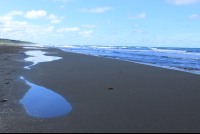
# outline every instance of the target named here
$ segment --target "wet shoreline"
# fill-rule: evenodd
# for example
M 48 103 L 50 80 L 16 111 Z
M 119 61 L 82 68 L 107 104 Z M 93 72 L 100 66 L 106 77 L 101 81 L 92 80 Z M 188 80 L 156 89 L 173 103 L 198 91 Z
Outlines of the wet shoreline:
M 0 132 L 37 132 L 72 132 L 76 133 L 105 132 L 177 132 L 200 132 L 199 122 L 200 120 L 199 112 L 200 92 L 200 85 L 199 84 L 200 76 L 184 72 L 155 67 L 111 59 L 104 58 L 66 52 L 53 48 L 48 48 L 40 51 L 50 52 L 44 55 L 62 57 L 63 59 L 50 62 L 46 62 L 31 66 L 29 70 L 22 67 L 32 64 L 25 62 L 16 62 L 21 66 L 7 78 L 15 81 L 4 89 L 8 94 L 10 91 L 6 89 L 12 89 L 7 102 L 0 103 L 1 107 Z M 44 87 L 53 91 L 67 99 L 73 108 L 71 112 L 63 116 L 48 119 L 29 116 L 20 101 L 31 87 L 26 84 L 24 80 L 20 79 L 21 75 L 28 81 L 36 85 Z M 17 54 L 20 56 L 14 58 L 19 60 L 26 57 L 19 54 L 29 50 L 21 49 Z M 2 84 L 0 87 L 5 87 Z M 14 64 L 15 62 L 9 62 Z

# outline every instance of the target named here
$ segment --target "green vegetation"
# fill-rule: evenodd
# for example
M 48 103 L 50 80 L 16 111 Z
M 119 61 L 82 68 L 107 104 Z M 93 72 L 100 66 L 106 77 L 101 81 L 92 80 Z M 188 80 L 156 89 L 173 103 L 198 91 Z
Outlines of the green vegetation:
M 9 43 L 16 44 L 36 44 L 34 43 L 29 42 L 25 41 L 15 40 L 5 39 L 1 39 L 0 37 L 0 44 L 4 44 L 2 43 L 6 44 L 7 43 L 11 44 Z

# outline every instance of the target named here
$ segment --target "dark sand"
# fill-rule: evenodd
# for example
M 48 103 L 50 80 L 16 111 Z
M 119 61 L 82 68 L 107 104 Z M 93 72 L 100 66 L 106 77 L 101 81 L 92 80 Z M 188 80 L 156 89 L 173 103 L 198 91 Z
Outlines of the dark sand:
M 0 102 L 0 132 L 18 132 L 22 133 L 27 132 L 36 133 L 43 132 L 76 132 L 83 133 L 100 132 L 109 133 L 114 132 L 118 133 L 133 132 L 146 132 L 150 133 L 157 132 L 167 133 L 192 132 L 200 132 L 200 75 L 192 74 L 184 72 L 145 65 L 123 61 L 72 53 L 62 51 L 57 49 L 49 48 L 41 51 L 52 52 L 58 52 L 53 54 L 46 54 L 63 57 L 63 59 L 55 61 L 42 63 L 32 66 L 30 70 L 25 69 L 22 67 L 31 63 L 21 62 L 13 60 L 11 64 L 20 64 L 17 70 L 6 77 L 12 79 L 11 83 L 6 85 L 1 73 L 1 83 L 0 87 L 5 94 L 1 99 L 8 99 L 8 102 Z M 30 88 L 24 81 L 19 79 L 21 75 L 27 80 L 37 85 L 50 89 L 64 97 L 72 105 L 72 110 L 69 114 L 60 117 L 45 119 L 32 117 L 27 114 L 23 105 L 19 102 Z M 19 48 L 19 52 L 17 53 L 15 58 L 24 58 L 20 54 L 23 50 Z M 114 88 L 110 90 L 107 88 Z M 0 65 L 4 62 L 1 61 Z

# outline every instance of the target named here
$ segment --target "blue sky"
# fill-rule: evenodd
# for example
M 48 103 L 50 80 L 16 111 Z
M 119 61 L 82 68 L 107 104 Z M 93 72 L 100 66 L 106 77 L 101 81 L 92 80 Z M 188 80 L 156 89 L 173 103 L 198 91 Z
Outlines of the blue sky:
M 91 45 L 114 46 L 137 46 L 160 47 L 193 47 L 200 48 L 200 0 L 36 0 L 32 1 L 28 0 L 1 0 L 0 11 L 0 38 L 4 38 L 21 40 L 34 42 L 40 44 L 77 45 Z

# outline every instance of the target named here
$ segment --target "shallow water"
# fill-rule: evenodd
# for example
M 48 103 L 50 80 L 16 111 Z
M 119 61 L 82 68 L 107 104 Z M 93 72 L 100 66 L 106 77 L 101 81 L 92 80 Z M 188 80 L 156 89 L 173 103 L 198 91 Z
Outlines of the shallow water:
M 24 52 L 28 55 L 29 55 L 34 57 L 30 57 L 23 59 L 26 61 L 33 62 L 33 64 L 28 66 L 26 66 L 23 68 L 30 69 L 30 67 L 37 64 L 41 62 L 48 62 L 56 60 L 62 59 L 62 57 L 50 56 L 43 55 L 45 54 L 48 53 L 43 51 L 37 50 L 34 51 L 30 51 Z
M 24 79 L 25 78 L 21 76 L 20 79 L 24 80 L 29 86 L 31 86 L 30 90 L 28 92 L 20 102 L 22 103 L 30 116 L 41 118 L 51 118 L 65 115 L 70 112 L 72 108 L 70 104 L 60 95 L 44 87 L 36 85 Z M 50 62 L 50 61 L 62 59 L 62 57 L 50 56 L 43 55 L 47 53 L 43 51 L 37 50 L 33 51 L 29 51 L 25 52 L 28 56 L 29 55 L 34 57 L 29 57 L 24 60 L 26 61 L 33 62 L 33 64 L 25 67 L 23 68 L 30 69 L 30 67 L 37 64 L 41 62 Z
M 29 49 L 46 49 L 48 48 L 42 47 L 24 47 L 22 48 Z
M 24 77 L 20 77 L 20 79 L 24 80 L 30 87 L 31 85 L 31 87 L 22 100 L 20 101 L 24 106 L 30 116 L 41 118 L 50 118 L 62 116 L 68 114 L 72 109 L 71 105 L 60 95 L 52 91 L 41 86 L 36 85 L 24 79 Z

